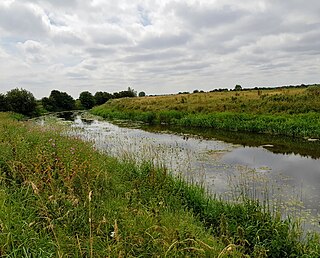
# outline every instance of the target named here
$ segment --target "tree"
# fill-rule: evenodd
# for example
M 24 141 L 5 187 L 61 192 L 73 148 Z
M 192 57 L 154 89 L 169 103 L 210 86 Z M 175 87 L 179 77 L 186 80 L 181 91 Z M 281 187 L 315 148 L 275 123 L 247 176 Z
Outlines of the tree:
M 139 92 L 138 96 L 141 97 L 147 96 L 146 95 L 146 93 L 142 91 L 143 92 Z
M 96 92 L 94 96 L 95 104 L 97 105 L 101 105 L 108 101 L 108 100 L 113 98 L 113 95 L 107 92 L 103 92 L 99 91 L 101 92 Z
M 75 109 L 75 100 L 69 95 L 65 92 L 61 92 L 57 90 L 52 90 L 50 95 L 49 98 L 46 98 L 46 97 L 42 99 L 42 104 L 45 109 L 49 111 L 55 112 L 60 111 L 72 110 Z
M 236 85 L 235 88 L 236 91 L 241 91 L 242 90 L 242 86 L 240 85 Z
M 6 97 L 7 104 L 8 106 L 8 110 L 25 115 L 29 116 L 34 114 L 36 110 L 36 100 L 32 93 L 24 89 L 19 89 L 17 88 L 7 92 Z
M 80 94 L 79 99 L 81 103 L 82 106 L 86 109 L 90 109 L 94 106 L 95 102 L 95 100 L 93 96 L 90 92 L 86 91 L 85 91 L 81 93 Z
M 0 111 L 7 111 L 8 109 L 6 96 L 4 94 L 0 94 Z
M 129 90 L 125 91 L 116 92 L 113 94 L 114 98 L 119 98 L 132 97 L 136 97 L 136 92 Z
M 129 92 L 129 95 L 133 97 L 136 97 L 137 95 L 137 93 L 133 88 L 129 87 L 128 88 L 127 92 Z

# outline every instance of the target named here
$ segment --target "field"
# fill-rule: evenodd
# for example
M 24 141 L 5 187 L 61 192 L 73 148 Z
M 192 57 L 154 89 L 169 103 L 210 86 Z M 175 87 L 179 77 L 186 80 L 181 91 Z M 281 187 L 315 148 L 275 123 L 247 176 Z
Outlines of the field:
M 282 88 L 267 90 L 249 90 L 222 92 L 216 92 L 172 95 L 168 96 L 162 96 L 120 99 L 108 101 L 106 104 L 93 108 L 92 113 L 106 118 L 115 119 L 126 119 L 137 120 L 149 123 L 160 124 L 174 124 L 192 127 L 209 127 L 231 131 L 237 131 L 263 133 L 285 135 L 297 137 L 320 137 L 320 86 L 308 86 L 310 87 L 288 88 Z
M 147 161 L 140 165 L 134 164 L 130 161 L 121 161 L 104 155 L 95 150 L 91 145 L 76 138 L 62 136 L 63 128 L 54 126 L 42 127 L 29 122 L 18 122 L 10 115 L 0 112 L 0 257 L 7 257 L 186 257 L 244 257 L 249 254 L 253 257 L 286 257 L 290 255 L 294 257 L 318 257 L 320 253 L 318 235 L 309 235 L 303 239 L 299 226 L 292 220 L 282 220 L 278 214 L 272 214 L 257 202 L 244 199 L 240 202 L 230 203 L 208 196 L 202 187 L 189 184 L 182 179 L 173 177 L 166 169 L 156 168 Z

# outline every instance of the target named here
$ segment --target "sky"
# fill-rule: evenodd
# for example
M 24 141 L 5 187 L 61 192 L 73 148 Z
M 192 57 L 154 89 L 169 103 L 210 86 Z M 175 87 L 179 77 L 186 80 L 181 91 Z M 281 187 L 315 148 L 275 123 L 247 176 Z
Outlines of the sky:
M 320 0 L 183 0 L 30 0 L 0 0 L 0 93 L 5 93 L 14 88 L 22 88 L 32 92 L 37 99 L 48 95 L 55 89 L 66 92 L 77 99 L 82 91 L 89 91 L 93 94 L 98 91 L 115 92 L 125 90 L 129 87 L 147 94 L 168 94 L 187 91 L 191 92 L 195 89 L 209 91 L 218 88 L 226 88 L 233 89 L 237 83 L 244 87 L 294 85 L 320 83 Z

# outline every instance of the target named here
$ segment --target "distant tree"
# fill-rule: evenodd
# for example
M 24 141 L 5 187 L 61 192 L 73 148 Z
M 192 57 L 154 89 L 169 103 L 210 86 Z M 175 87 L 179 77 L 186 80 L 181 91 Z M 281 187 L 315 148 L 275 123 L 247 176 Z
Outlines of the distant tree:
M 6 96 L 4 94 L 0 94 L 0 111 L 7 111 L 8 109 Z
M 132 94 L 128 94 L 131 95 L 132 97 L 136 97 L 137 96 L 137 92 L 132 88 L 130 87 L 129 86 L 127 91 L 131 93 Z
M 236 91 L 241 91 L 242 90 L 242 86 L 240 85 L 236 85 L 235 88 Z
M 135 91 L 129 87 L 128 86 L 128 90 L 125 91 L 115 92 L 113 95 L 114 98 L 118 98 L 131 97 L 136 97 L 137 95 L 136 91 Z
M 143 92 L 139 92 L 138 96 L 141 97 L 147 96 L 146 95 L 146 93 L 142 91 Z
M 8 106 L 8 110 L 25 115 L 29 116 L 34 114 L 35 113 L 37 104 L 36 105 L 36 100 L 32 93 L 24 89 L 19 89 L 17 88 L 7 92 L 6 97 L 7 104 Z
M 85 92 L 80 93 L 79 99 L 81 103 L 82 106 L 86 109 L 90 109 L 94 106 L 95 102 L 95 100 L 92 94 L 88 91 L 83 91 Z
M 46 97 L 42 99 L 42 104 L 45 109 L 49 111 L 54 112 L 62 111 L 71 110 L 75 109 L 75 101 L 72 96 L 69 95 L 65 92 L 61 92 L 57 90 L 52 90 L 48 99 Z
M 194 93 L 199 93 L 199 89 L 198 91 L 197 89 L 192 92 Z
M 113 98 L 113 95 L 112 94 L 107 92 L 103 92 L 99 91 L 100 92 L 96 92 L 94 96 L 95 104 L 97 105 L 101 105 L 108 101 L 108 100 Z

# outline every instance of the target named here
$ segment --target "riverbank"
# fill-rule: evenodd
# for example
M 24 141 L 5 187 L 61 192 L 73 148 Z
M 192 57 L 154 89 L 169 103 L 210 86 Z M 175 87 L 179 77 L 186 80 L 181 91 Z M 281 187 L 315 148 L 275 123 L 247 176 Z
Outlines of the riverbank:
M 0 255 L 5 256 L 34 256 L 113 257 L 160 256 L 223 257 L 228 254 L 232 257 L 240 257 L 244 254 L 249 254 L 255 257 L 273 257 L 300 256 L 319 257 L 320 250 L 318 237 L 302 241 L 301 232 L 295 223 L 289 220 L 281 220 L 279 216 L 274 216 L 256 202 L 245 200 L 240 203 L 229 203 L 208 197 L 201 187 L 188 184 L 181 179 L 172 177 L 168 171 L 154 167 L 147 161 L 139 166 L 128 161 L 121 161 L 104 155 L 95 150 L 91 145 L 78 139 L 61 136 L 61 128 L 53 126 L 43 127 L 29 123 L 13 121 L 7 114 L 0 114 L 0 166 L 1 170 L 0 191 Z
M 109 101 L 105 104 L 92 109 L 92 113 L 108 119 L 126 119 L 154 124 L 167 124 L 194 127 L 212 128 L 231 131 L 262 133 L 278 135 L 284 135 L 296 137 L 309 137 L 320 138 L 320 101 L 316 94 L 319 87 L 314 86 L 308 88 L 268 90 L 255 90 L 236 92 L 218 92 L 208 93 L 186 94 L 167 96 L 122 99 Z

